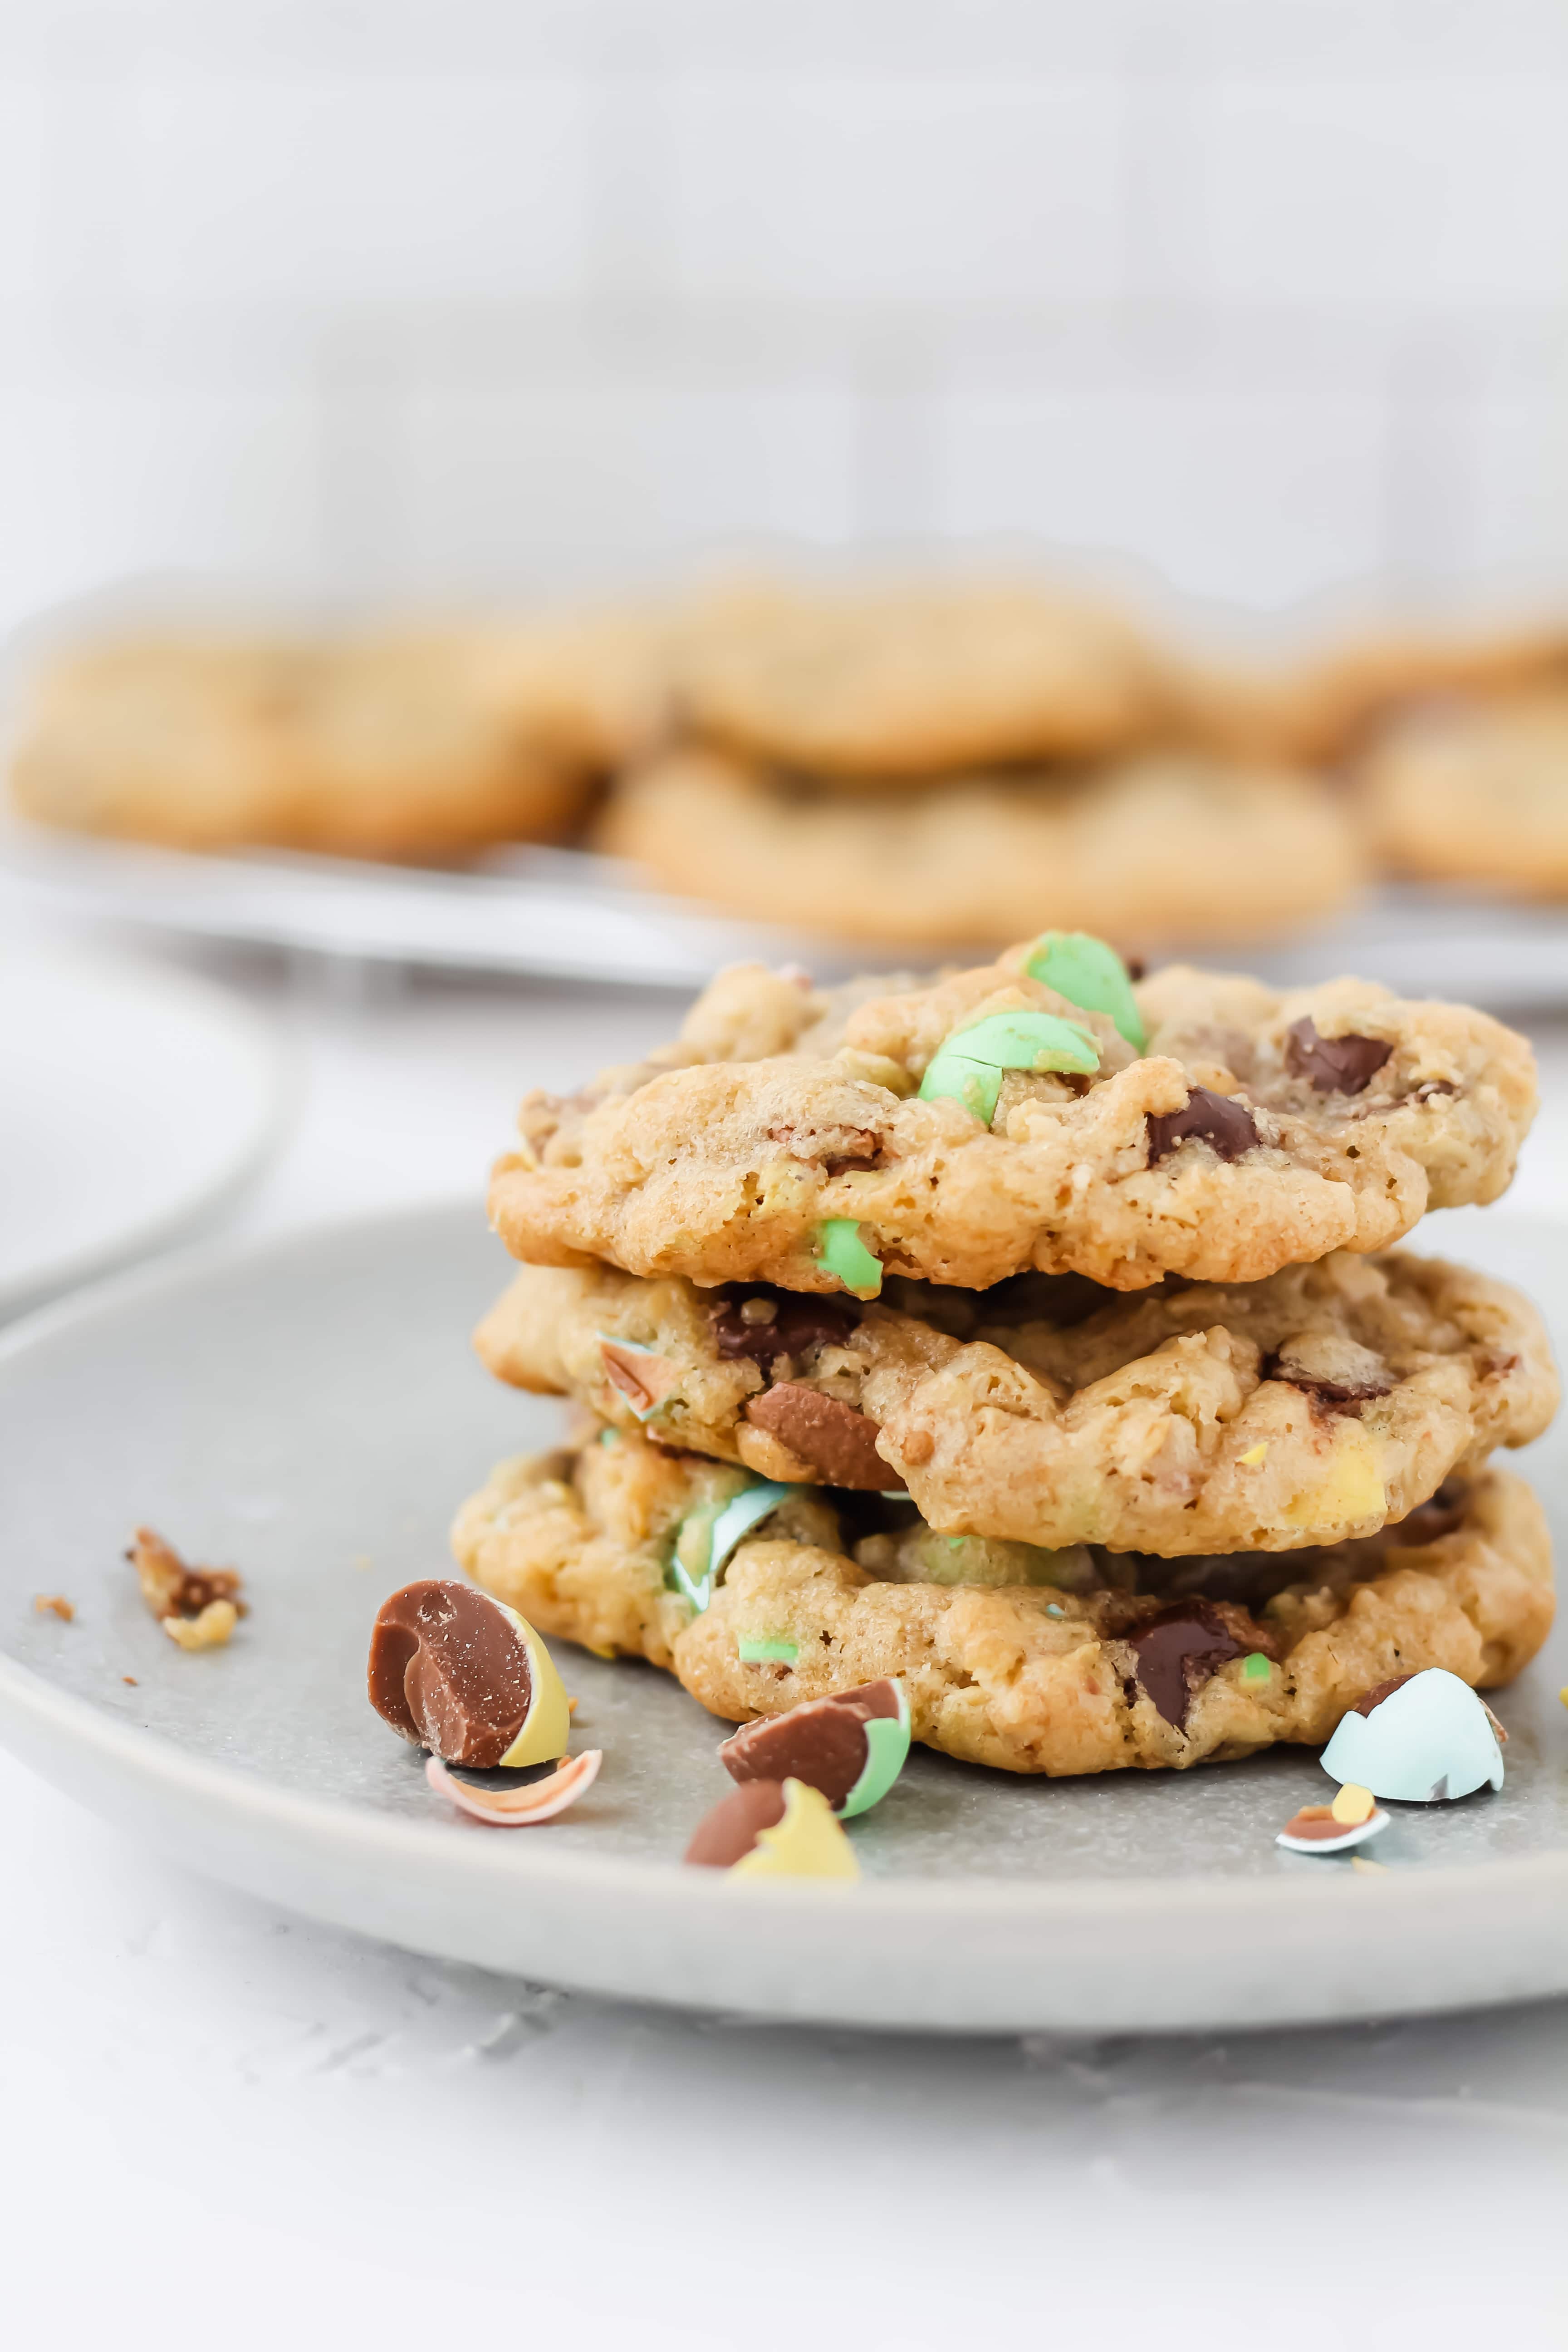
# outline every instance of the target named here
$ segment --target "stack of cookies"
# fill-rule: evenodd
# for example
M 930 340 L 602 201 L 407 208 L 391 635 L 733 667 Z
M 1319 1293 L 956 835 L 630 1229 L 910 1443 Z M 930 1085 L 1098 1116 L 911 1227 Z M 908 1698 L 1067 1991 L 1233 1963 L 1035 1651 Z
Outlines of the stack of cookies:
M 597 824 L 596 845 L 637 864 L 664 887 L 761 920 L 859 940 L 942 949 L 997 942 L 1042 921 L 1139 940 L 1261 940 L 1341 908 L 1365 876 L 1352 818 L 1300 763 L 1268 748 L 1261 723 L 1238 724 L 1236 690 L 1204 680 L 1118 614 L 1028 583 L 773 590 L 713 602 L 669 653 L 676 732 L 657 755 L 619 777 Z
M 955 1757 L 1024 1773 L 1071 1774 L 1239 1758 L 1279 1740 L 1321 1742 L 1369 1688 L 1434 1665 L 1482 1687 L 1508 1681 L 1544 1640 L 1553 1611 L 1548 1535 L 1534 1495 L 1490 1457 L 1537 1436 L 1556 1407 L 1557 1380 L 1535 1310 L 1508 1286 L 1397 1246 L 1428 1207 L 1493 1200 L 1508 1184 L 1536 1098 L 1526 1042 L 1486 1015 L 1344 979 L 1283 997 L 1251 980 L 1173 966 L 1135 986 L 1111 950 L 1088 935 L 1045 934 L 984 967 L 911 985 L 866 981 L 828 992 L 759 966 L 723 972 L 693 1008 L 678 1042 L 565 1100 L 532 1096 L 491 1187 L 492 1222 L 522 1268 L 479 1332 L 480 1355 L 501 1380 L 577 1401 L 581 1425 L 566 1449 L 503 1465 L 459 1513 L 454 1544 L 463 1567 L 544 1632 L 667 1667 L 715 1715 L 743 1722 L 888 1675 L 902 1679 L 916 1738 Z

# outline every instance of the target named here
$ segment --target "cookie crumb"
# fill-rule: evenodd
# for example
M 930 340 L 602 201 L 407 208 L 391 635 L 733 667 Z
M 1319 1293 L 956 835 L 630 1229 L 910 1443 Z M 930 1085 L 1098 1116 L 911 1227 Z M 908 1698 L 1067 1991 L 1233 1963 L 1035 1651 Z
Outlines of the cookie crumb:
M 132 1686 L 139 1686 L 137 1677 L 128 1674 L 121 1676 L 122 1683 Z
M 65 1596 L 58 1594 L 37 1594 L 34 1600 L 34 1610 L 38 1614 L 51 1613 L 63 1622 L 73 1622 L 76 1613 L 74 1604 Z
M 226 1644 L 231 1637 L 239 1615 L 235 1602 L 228 1599 L 214 1599 L 195 1616 L 169 1615 L 161 1620 L 165 1633 L 185 1651 L 197 1651 Z
M 241 1597 L 242 1579 L 235 1570 L 190 1568 L 177 1552 L 151 1528 L 138 1528 L 132 1547 L 126 1555 L 135 1568 L 145 1604 L 177 1645 L 191 1651 L 226 1644 L 240 1616 L 248 1612 Z

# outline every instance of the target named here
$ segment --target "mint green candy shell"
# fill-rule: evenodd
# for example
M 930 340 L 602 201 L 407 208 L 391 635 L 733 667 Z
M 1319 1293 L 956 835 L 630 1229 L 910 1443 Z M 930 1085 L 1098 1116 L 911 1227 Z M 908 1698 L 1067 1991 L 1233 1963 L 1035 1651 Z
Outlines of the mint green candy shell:
M 735 1496 L 719 1513 L 712 1526 L 707 1579 L 710 1588 L 717 1580 L 732 1551 L 755 1524 L 790 1497 L 795 1490 L 787 1484 L 762 1481 Z
M 939 1050 L 939 1055 L 951 1050 L 966 1059 L 1000 1069 L 1067 1070 L 1088 1076 L 1100 1068 L 1100 1053 L 1091 1034 L 1077 1024 L 1046 1013 L 1018 1010 L 991 1014 L 968 1028 L 953 1032 Z
M 738 1655 L 741 1663 L 779 1663 L 793 1666 L 798 1661 L 798 1645 L 792 1640 L 741 1637 L 738 1642 Z
M 927 1101 L 945 1098 L 957 1100 L 981 1123 L 988 1126 L 994 1115 L 1002 1077 L 1002 1070 L 945 1049 L 940 1049 L 924 1073 L 919 1097 Z
M 1124 1038 L 1141 1054 L 1146 1044 L 1146 1034 L 1126 968 L 1107 942 L 1087 933 L 1048 932 L 1043 935 L 1025 966 L 1029 975 L 1075 1004 L 1109 1014 Z
M 649 1345 L 595 1332 L 595 1336 L 601 1343 L 619 1348 L 632 1354 L 651 1357 L 658 1355 L 658 1350 Z M 668 1399 L 658 1399 L 645 1407 L 637 1407 L 622 1391 L 622 1400 L 639 1423 L 645 1423 L 662 1411 Z
M 910 1712 L 902 1683 L 897 1683 L 899 1711 L 898 1718 L 875 1717 L 864 1725 L 868 1746 L 868 1761 L 838 1811 L 839 1819 L 848 1819 L 864 1812 L 884 1799 L 897 1780 L 907 1759 L 910 1744 Z
M 825 1221 L 819 1228 L 816 1254 L 817 1263 L 837 1278 L 854 1295 L 876 1297 L 882 1286 L 882 1264 L 860 1239 L 858 1221 L 838 1217 Z

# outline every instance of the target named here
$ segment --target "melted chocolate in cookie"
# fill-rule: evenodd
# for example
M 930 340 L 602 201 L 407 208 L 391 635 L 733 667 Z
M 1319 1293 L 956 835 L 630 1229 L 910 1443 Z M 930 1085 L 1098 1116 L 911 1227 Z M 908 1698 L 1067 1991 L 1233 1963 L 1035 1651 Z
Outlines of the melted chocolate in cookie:
M 788 1293 L 763 1284 L 729 1287 L 710 1313 L 717 1349 L 722 1359 L 748 1358 L 766 1367 L 784 1355 L 798 1356 L 813 1346 L 842 1342 L 859 1322 L 858 1304 L 843 1297 Z M 771 1316 L 758 1311 L 771 1306 Z
M 1324 1039 L 1309 1016 L 1290 1024 L 1286 1049 L 1286 1064 L 1292 1075 L 1308 1079 L 1317 1093 L 1338 1093 L 1359 1095 L 1389 1059 L 1393 1047 L 1385 1041 L 1355 1034 Z
M 1443 1481 L 1430 1497 L 1409 1513 L 1389 1531 L 1394 1539 L 1402 1543 L 1421 1544 L 1432 1543 L 1453 1532 L 1463 1521 L 1468 1491 L 1464 1480 L 1451 1477 Z
M 1244 1654 L 1244 1645 L 1234 1637 L 1216 1611 L 1203 1601 L 1193 1601 L 1164 1611 L 1130 1637 L 1137 1660 L 1137 1682 L 1163 1717 L 1179 1728 L 1184 1726 L 1195 1693 L 1223 1663 Z
M 1194 1087 L 1184 1107 L 1170 1114 L 1148 1114 L 1148 1165 L 1153 1167 L 1185 1139 L 1195 1139 L 1208 1142 L 1221 1160 L 1232 1162 L 1260 1141 L 1251 1114 L 1243 1103 L 1203 1087 Z

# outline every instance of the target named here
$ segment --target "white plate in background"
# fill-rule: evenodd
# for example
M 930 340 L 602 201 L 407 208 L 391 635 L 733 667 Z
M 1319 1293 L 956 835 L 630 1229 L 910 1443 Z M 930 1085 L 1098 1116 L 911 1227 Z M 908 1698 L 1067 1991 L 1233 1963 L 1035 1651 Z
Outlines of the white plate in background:
M 1050 1782 L 991 1772 L 919 1751 L 886 1801 L 851 1829 L 867 1875 L 859 1885 L 733 1881 L 679 1862 L 694 1822 L 730 1786 L 714 1756 L 721 1727 L 667 1675 L 554 1644 L 577 1713 L 574 1744 L 605 1749 L 599 1781 L 574 1811 L 545 1827 L 501 1832 L 458 1818 L 428 1790 L 418 1759 L 371 1711 L 363 1689 L 368 1633 L 380 1599 L 412 1576 L 445 1572 L 451 1512 L 501 1454 L 553 1443 L 561 1409 L 487 1379 L 467 1339 L 507 1267 L 473 1206 L 379 1218 L 144 1270 L 0 1336 L 0 1737 L 82 1802 L 199 1869 L 300 1912 L 427 1952 L 587 1990 L 757 2016 L 959 2032 L 1178 2030 L 1393 2015 L 1568 1991 L 1568 1737 L 1562 1639 L 1493 1702 L 1510 1731 L 1506 1787 L 1450 1806 L 1403 1807 L 1376 1846 L 1381 1873 L 1277 1850 L 1274 1834 L 1299 1805 L 1328 1791 L 1313 1750 L 1289 1748 L 1237 1764 Z M 200 1657 L 179 1653 L 147 1615 L 121 1553 L 136 1522 L 148 1520 L 197 1560 L 239 1567 L 253 1607 L 229 1648 Z M 1530 1282 L 1562 1342 L 1568 1334 L 1568 1230 L 1489 1213 L 1465 1229 L 1468 1257 Z M 1526 1468 L 1563 1531 L 1568 1470 L 1562 1434 L 1532 1448 Z M 73 1623 L 33 1610 L 39 1591 L 71 1600 Z
M 0 953 L 0 1316 L 175 1239 L 234 1196 L 258 1168 L 281 1130 L 288 1090 L 281 1047 L 248 1008 L 210 982 L 121 957 L 21 947 Z

